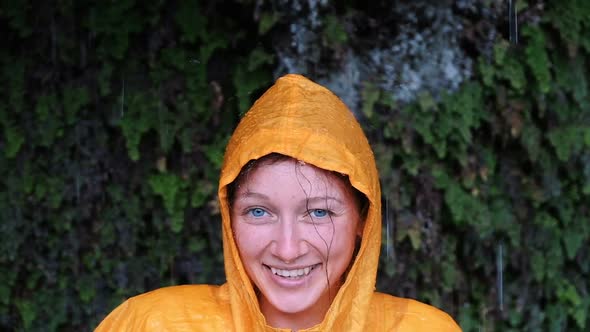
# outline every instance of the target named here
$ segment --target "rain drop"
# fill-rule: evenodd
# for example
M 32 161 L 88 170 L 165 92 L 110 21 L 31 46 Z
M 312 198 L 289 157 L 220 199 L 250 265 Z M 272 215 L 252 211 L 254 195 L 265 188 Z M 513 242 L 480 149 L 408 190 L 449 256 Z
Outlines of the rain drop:
M 393 261 L 394 257 L 393 238 L 393 227 L 389 213 L 389 197 L 386 197 L 385 202 L 385 221 L 386 225 L 385 229 L 386 233 L 386 256 L 389 261 Z
M 517 11 L 516 7 L 515 0 L 509 0 L 509 37 L 510 41 L 513 45 L 517 45 L 518 43 L 518 24 Z
M 498 294 L 497 292 L 498 299 L 498 303 L 500 312 L 503 312 L 503 285 L 504 281 L 503 274 L 503 243 L 499 242 L 497 246 L 496 264 L 497 276 L 497 286 Z

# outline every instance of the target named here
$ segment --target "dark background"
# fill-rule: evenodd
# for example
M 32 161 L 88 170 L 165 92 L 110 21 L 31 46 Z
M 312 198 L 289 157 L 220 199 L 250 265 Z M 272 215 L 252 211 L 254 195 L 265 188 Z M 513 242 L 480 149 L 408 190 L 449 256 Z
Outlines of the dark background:
M 590 250 L 590 87 L 590 2 L 585 0 L 541 1 L 515 1 L 519 20 L 510 28 L 508 1 L 288 1 L 119 1 L 0 1 L 0 306 L 0 331 L 89 331 L 124 298 L 167 285 L 187 283 L 224 283 L 216 187 L 224 147 L 241 114 L 281 74 L 297 71 L 330 88 L 348 104 L 364 127 L 374 149 L 382 179 L 384 211 L 383 248 L 377 289 L 433 304 L 450 313 L 466 331 L 587 331 L 590 325 Z

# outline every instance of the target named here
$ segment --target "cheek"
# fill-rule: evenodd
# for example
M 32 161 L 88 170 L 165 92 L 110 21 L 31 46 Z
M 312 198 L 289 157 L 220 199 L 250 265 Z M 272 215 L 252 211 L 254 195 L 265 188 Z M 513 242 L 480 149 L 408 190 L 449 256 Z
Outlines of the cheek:
M 248 259 L 250 259 L 260 255 L 263 250 L 265 245 L 263 240 L 263 236 L 254 228 L 250 227 L 246 224 L 239 224 L 235 223 L 237 224 L 232 225 L 234 237 L 235 242 L 241 257 L 244 262 Z
M 310 227 L 306 239 L 325 256 L 328 252 L 328 248 L 329 246 L 329 256 L 337 255 L 343 257 L 351 255 L 354 250 L 358 238 L 358 228 L 356 223 L 351 223 L 346 220 L 334 220 L 334 227 L 329 225 L 326 227 Z
M 234 239 L 237 247 L 241 254 L 243 252 L 243 248 L 248 248 L 248 244 L 249 240 L 248 233 L 239 223 L 233 223 L 232 226 Z
M 340 251 L 346 256 L 351 256 L 355 248 L 358 241 L 360 241 L 360 238 L 358 230 L 359 228 L 357 223 L 348 223 L 345 227 L 337 228 L 334 243 L 338 245 Z

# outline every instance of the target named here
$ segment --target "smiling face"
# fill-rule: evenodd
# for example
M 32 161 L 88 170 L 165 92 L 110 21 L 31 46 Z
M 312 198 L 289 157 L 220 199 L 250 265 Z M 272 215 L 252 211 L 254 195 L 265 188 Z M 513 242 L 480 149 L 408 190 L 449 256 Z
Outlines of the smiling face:
M 240 181 L 232 196 L 231 218 L 236 242 L 245 269 L 258 290 L 261 310 L 270 326 L 288 328 L 306 328 L 320 323 L 342 283 L 343 274 L 351 264 L 356 240 L 360 233 L 359 208 L 354 192 L 347 180 L 327 171 L 288 158 L 273 162 L 259 164 Z

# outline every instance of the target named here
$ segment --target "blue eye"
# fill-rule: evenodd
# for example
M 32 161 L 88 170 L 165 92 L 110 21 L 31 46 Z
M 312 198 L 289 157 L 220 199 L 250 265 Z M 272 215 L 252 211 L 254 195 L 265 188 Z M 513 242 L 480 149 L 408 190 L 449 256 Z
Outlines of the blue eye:
M 264 209 L 260 208 L 253 208 L 249 210 L 248 213 L 254 217 L 261 217 L 265 215 L 266 211 Z
M 320 218 L 326 217 L 328 215 L 328 211 L 324 209 L 314 209 L 310 211 L 310 215 L 313 217 Z

